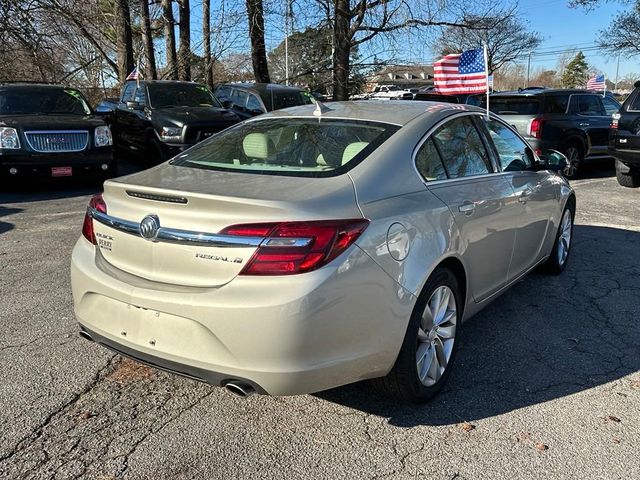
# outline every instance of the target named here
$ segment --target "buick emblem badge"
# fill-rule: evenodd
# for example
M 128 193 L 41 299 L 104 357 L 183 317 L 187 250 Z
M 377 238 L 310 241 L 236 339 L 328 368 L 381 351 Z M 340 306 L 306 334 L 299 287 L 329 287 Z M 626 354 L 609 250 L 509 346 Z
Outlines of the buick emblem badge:
M 146 215 L 140 223 L 139 228 L 140 235 L 145 239 L 151 241 L 155 241 L 159 231 L 160 227 L 160 223 L 159 219 L 157 215 Z

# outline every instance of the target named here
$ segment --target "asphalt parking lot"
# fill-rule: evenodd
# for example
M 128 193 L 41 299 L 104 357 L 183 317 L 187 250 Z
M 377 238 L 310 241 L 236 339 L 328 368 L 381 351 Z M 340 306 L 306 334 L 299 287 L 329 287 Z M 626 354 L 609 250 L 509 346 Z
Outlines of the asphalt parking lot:
M 365 383 L 311 395 L 277 398 L 253 396 L 243 401 L 219 389 L 140 366 L 79 338 L 73 314 L 68 272 L 71 249 L 79 236 L 86 203 L 95 186 L 74 184 L 52 187 L 39 186 L 0 194 L 0 408 L 0 478 L 192 479 L 237 478 L 423 478 L 432 479 L 545 478 L 640 479 L 640 191 L 618 187 L 610 164 L 590 168 L 583 179 L 574 181 L 578 204 L 573 250 L 567 271 L 559 277 L 531 274 L 464 326 L 464 336 L 454 372 L 441 394 L 427 406 L 401 406 L 382 398 Z

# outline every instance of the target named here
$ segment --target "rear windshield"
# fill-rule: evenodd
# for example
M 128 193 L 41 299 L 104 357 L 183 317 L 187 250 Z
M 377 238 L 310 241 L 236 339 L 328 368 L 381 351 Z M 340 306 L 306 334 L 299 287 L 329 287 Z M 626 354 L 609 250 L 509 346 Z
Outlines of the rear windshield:
M 337 175 L 345 172 L 361 161 L 400 128 L 396 126 L 383 123 L 336 119 L 286 118 L 270 118 L 262 120 L 247 122 L 232 127 L 193 147 L 173 160 L 171 164 L 204 169 L 291 176 L 324 177 Z
M 60 114 L 85 115 L 91 114 L 91 110 L 81 93 L 76 89 L 48 88 L 39 89 L 33 88 L 27 88 L 23 89 L 7 89 L 0 92 L 0 115 L 27 114 Z
M 292 90 L 290 91 L 267 91 L 266 95 L 268 96 L 267 101 L 264 101 L 268 108 L 270 103 L 271 105 L 269 111 L 282 109 L 297 106 L 315 103 L 315 99 L 309 92 Z
M 220 103 L 216 100 L 211 91 L 205 85 L 182 83 L 172 83 L 160 84 L 150 83 L 148 87 L 150 99 L 150 103 L 153 108 L 182 107 L 221 107 Z
M 535 115 L 540 113 L 540 101 L 535 98 L 519 96 L 515 97 L 495 97 L 491 96 L 489 107 L 490 111 L 500 115 L 507 115 L 511 114 L 516 115 Z

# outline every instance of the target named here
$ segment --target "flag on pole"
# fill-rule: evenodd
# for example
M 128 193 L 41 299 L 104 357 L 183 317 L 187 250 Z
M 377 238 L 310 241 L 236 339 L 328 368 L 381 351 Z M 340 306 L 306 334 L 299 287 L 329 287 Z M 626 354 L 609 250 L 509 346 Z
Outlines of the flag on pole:
M 586 86 L 586 89 L 591 90 L 597 91 L 604 90 L 605 88 L 605 75 L 603 74 L 601 75 L 597 75 L 589 79 Z
M 139 74 L 137 65 L 126 78 L 126 81 L 133 80 L 138 80 L 139 78 Z
M 447 55 L 434 63 L 434 83 L 435 89 L 438 93 L 449 94 L 485 93 L 487 89 L 487 74 L 485 56 L 483 48 L 464 51 L 462 54 L 453 54 Z

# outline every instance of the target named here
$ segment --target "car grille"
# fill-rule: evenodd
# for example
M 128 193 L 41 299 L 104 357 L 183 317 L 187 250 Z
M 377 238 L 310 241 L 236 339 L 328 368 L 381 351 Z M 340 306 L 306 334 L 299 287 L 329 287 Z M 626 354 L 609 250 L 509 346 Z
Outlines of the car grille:
M 31 149 L 37 152 L 47 153 L 56 152 L 75 152 L 85 150 L 88 144 L 89 135 L 88 131 L 75 131 L 70 130 L 66 131 L 31 131 L 25 132 L 26 139 Z

